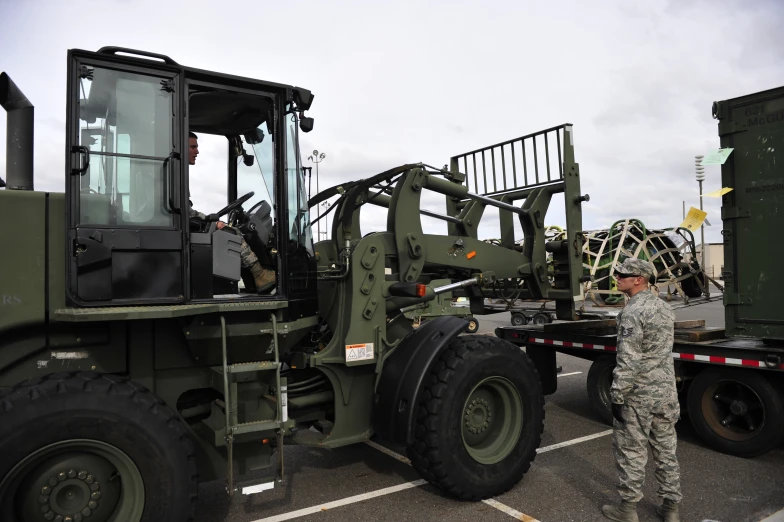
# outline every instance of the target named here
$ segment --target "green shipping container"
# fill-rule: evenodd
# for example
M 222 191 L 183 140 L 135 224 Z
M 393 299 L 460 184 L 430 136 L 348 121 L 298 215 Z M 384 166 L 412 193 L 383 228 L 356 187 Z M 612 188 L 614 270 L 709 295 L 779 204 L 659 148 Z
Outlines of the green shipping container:
M 722 210 L 724 249 L 725 254 L 723 274 L 726 286 L 724 297 L 726 329 L 727 336 L 749 336 L 775 340 L 784 340 L 784 308 L 782 298 L 782 277 L 784 273 L 784 242 L 781 237 L 784 230 L 784 87 L 714 103 L 713 108 L 714 117 L 719 120 L 720 147 L 734 149 L 722 167 L 722 185 L 734 189 L 723 197 Z

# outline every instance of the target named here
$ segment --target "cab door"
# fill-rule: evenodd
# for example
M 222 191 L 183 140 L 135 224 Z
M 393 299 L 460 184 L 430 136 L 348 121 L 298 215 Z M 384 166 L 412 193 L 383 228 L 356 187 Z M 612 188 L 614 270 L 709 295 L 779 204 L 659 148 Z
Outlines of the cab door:
M 68 57 L 68 90 L 66 182 L 67 199 L 68 297 L 73 304 L 91 305 L 177 303 L 184 301 L 183 223 L 188 221 L 182 217 L 181 154 L 184 144 L 180 112 L 182 105 L 181 68 L 169 59 L 159 62 L 149 59 L 117 56 L 110 52 L 70 51 Z

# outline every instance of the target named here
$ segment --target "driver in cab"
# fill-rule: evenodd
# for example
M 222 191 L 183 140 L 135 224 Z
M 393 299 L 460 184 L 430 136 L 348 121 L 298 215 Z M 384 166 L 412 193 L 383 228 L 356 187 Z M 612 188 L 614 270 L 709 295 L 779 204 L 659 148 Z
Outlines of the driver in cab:
M 263 293 L 272 289 L 276 283 L 276 276 L 275 271 L 266 269 L 262 267 L 256 255 L 243 238 L 241 245 L 241 249 L 240 256 L 242 265 L 248 269 L 254 278 L 257 293 Z M 189 165 L 196 165 L 196 159 L 199 153 L 198 146 L 198 136 L 190 131 L 189 136 Z M 190 217 L 198 217 L 202 219 L 206 219 L 207 215 L 193 209 L 191 202 L 189 200 L 189 209 Z M 229 226 L 224 222 L 219 220 L 216 224 L 217 229 L 222 229 Z

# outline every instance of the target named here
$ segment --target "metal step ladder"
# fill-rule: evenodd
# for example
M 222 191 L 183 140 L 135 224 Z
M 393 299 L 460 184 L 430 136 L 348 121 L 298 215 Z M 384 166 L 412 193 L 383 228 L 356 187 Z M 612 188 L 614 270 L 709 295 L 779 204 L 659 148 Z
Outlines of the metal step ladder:
M 223 375 L 226 426 L 227 464 L 227 493 L 231 498 L 238 489 L 244 495 L 256 494 L 274 487 L 282 482 L 284 478 L 283 439 L 283 425 L 288 419 L 287 397 L 286 386 L 281 387 L 281 363 L 279 357 L 279 349 L 276 317 L 273 311 L 271 315 L 272 330 L 262 330 L 261 333 L 273 333 L 274 361 L 265 361 L 228 364 L 226 325 L 225 317 L 220 315 L 222 352 L 222 368 L 214 368 Z M 274 481 L 250 485 L 239 488 L 235 487 L 233 464 L 233 443 L 235 435 L 266 431 L 276 429 L 277 457 Z M 234 375 L 259 371 L 275 371 L 276 390 L 278 391 L 276 418 L 242 423 L 238 422 L 236 387 L 230 386 Z

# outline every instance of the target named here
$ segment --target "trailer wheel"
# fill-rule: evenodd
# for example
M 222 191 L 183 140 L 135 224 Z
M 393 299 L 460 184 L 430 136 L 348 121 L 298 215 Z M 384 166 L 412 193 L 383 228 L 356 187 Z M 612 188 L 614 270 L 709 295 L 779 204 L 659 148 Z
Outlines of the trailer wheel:
M 778 445 L 784 435 L 784 409 L 782 397 L 764 375 L 746 370 L 714 367 L 706 369 L 699 373 L 690 386 L 688 397 L 688 409 L 692 424 L 704 441 L 717 450 L 742 457 L 751 457 L 764 454 Z
M 479 323 L 477 319 L 473 317 L 469 317 L 471 318 L 468 318 L 468 324 L 465 329 L 465 332 L 472 334 L 477 332 L 479 327 Z
M 551 319 L 549 315 L 542 313 L 536 313 L 532 318 L 531 323 L 537 325 L 542 325 L 547 324 L 551 322 Z
M 514 326 L 523 326 L 527 324 L 527 319 L 525 315 L 521 313 L 513 313 L 511 316 L 511 324 Z
M 479 500 L 503 493 L 519 482 L 532 463 L 540 443 L 544 417 L 544 401 L 538 375 L 533 364 L 525 353 L 509 342 L 491 336 L 461 336 L 454 339 L 434 364 L 425 384 L 419 409 L 413 444 L 406 449 L 414 467 L 423 478 L 453 497 L 464 500 Z
M 616 364 L 615 357 L 611 356 L 603 356 L 594 361 L 589 370 L 587 378 L 587 391 L 590 402 L 593 409 L 606 424 L 613 425 L 613 418 L 611 408 L 611 388 L 613 377 L 613 371 Z
M 48 520 L 153 522 L 162 520 L 181 521 L 193 520 L 197 492 L 197 478 L 193 445 L 180 418 L 150 391 L 121 377 L 86 373 L 55 374 L 21 384 L 0 395 L 0 445 L 3 449 L 3 457 L 0 461 L 0 520 L 11 522 L 44 522 Z

